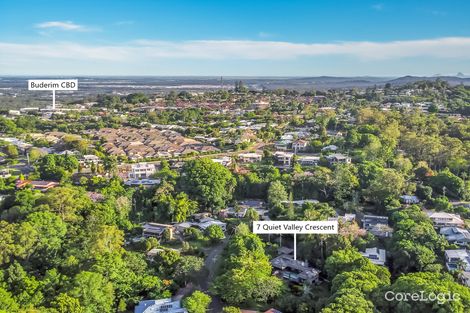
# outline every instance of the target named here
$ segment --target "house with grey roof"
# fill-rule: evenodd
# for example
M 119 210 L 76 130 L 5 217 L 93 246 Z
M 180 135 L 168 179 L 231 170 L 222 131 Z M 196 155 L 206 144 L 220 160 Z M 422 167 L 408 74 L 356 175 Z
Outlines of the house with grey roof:
M 388 217 L 384 216 L 366 215 L 364 215 L 362 220 L 363 228 L 378 237 L 389 237 L 393 234 L 393 230 L 388 224 Z
M 446 266 L 449 271 L 458 270 L 462 270 L 465 272 L 470 272 L 470 253 L 468 250 L 464 249 L 458 249 L 454 250 L 445 250 L 445 256 Z
M 355 221 L 356 217 L 356 214 L 346 213 L 345 212 L 344 216 L 329 217 L 328 220 L 329 221 L 340 221 L 344 223 L 351 222 Z
M 174 226 L 172 225 L 156 223 L 148 222 L 144 224 L 143 223 L 142 229 L 143 227 L 143 234 L 142 232 L 143 237 L 147 238 L 152 237 L 158 238 L 162 238 L 163 234 L 168 230 L 170 235 L 170 238 L 173 238 Z
M 467 230 L 462 228 L 456 227 L 442 227 L 440 230 L 440 234 L 444 236 L 449 243 L 452 243 L 461 246 L 465 246 L 469 244 L 470 242 L 470 232 Z
M 378 247 L 373 247 L 375 248 L 367 248 L 364 252 L 360 252 L 362 256 L 369 259 L 373 264 L 380 265 L 385 265 L 386 259 L 386 250 L 377 248 Z
M 400 196 L 400 201 L 405 204 L 418 204 L 420 201 L 418 197 L 414 195 L 404 195 Z
M 294 260 L 293 256 L 289 254 L 281 254 L 275 258 L 270 261 L 273 267 L 275 274 L 292 283 L 301 284 L 306 283 L 310 284 L 319 282 L 319 277 L 320 271 L 312 267 L 310 267 L 306 261 Z

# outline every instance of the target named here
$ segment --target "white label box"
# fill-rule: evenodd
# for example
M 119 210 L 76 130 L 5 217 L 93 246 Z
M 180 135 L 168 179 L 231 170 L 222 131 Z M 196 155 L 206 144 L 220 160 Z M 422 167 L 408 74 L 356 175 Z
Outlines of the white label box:
M 257 234 L 338 234 L 338 221 L 253 221 L 253 232 Z
M 52 80 L 28 80 L 28 90 L 65 90 L 78 90 L 78 80 L 76 79 L 54 79 Z

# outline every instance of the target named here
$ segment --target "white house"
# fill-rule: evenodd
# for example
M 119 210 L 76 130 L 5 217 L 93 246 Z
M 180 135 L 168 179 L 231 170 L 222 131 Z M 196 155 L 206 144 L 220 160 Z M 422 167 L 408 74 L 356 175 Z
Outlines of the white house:
M 429 212 L 428 214 L 429 218 L 433 221 L 434 225 L 434 227 L 438 228 L 445 227 L 462 227 L 464 226 L 464 222 L 460 217 L 459 215 L 450 213 L 442 212 Z
M 21 114 L 22 113 L 18 110 L 9 110 L 8 113 L 9 115 L 16 116 L 20 116 Z
M 226 167 L 230 166 L 232 164 L 232 160 L 231 157 L 225 156 L 223 157 L 217 158 L 213 158 L 212 161 L 216 163 L 220 164 Z
M 293 153 L 303 152 L 307 150 L 308 146 L 308 141 L 300 139 L 295 141 L 292 144 L 292 150 L 295 152 Z
M 286 133 L 282 135 L 280 139 L 281 140 L 290 141 L 291 143 L 294 139 L 294 134 L 292 133 Z
M 293 155 L 295 154 L 288 152 L 280 151 L 276 151 L 274 154 L 275 157 L 278 162 L 285 166 L 290 166 L 292 161 Z
M 298 156 L 298 163 L 303 166 L 315 166 L 319 164 L 320 158 L 319 156 Z
M 238 155 L 238 159 L 243 163 L 251 163 L 260 162 L 262 159 L 262 154 L 256 153 L 243 153 Z
M 326 158 L 330 164 L 339 163 L 351 163 L 351 159 L 350 157 L 339 153 L 334 153 L 336 154 L 333 154 L 326 156 Z
M 156 168 L 154 164 L 150 163 L 136 163 L 138 164 L 133 164 L 131 165 L 131 169 L 128 175 L 129 180 L 130 179 L 143 179 L 148 178 L 153 174 L 156 172 Z
M 83 156 L 79 161 L 79 163 L 83 166 L 91 166 L 92 164 L 96 165 L 101 163 L 101 159 L 98 156 L 94 155 L 83 155 Z
M 62 151 L 56 154 L 61 155 L 75 155 L 79 154 L 79 151 L 75 150 L 66 150 Z

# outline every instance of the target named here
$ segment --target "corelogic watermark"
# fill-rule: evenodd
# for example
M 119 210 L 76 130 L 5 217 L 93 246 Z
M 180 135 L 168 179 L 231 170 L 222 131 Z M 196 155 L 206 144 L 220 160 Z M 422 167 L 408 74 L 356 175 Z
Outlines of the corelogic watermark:
M 450 301 L 458 301 L 460 298 L 460 294 L 456 293 L 446 292 L 448 293 L 438 293 L 430 292 L 430 293 L 423 291 L 413 293 L 405 292 L 401 292 L 387 291 L 385 294 L 385 298 L 387 301 L 410 302 L 408 301 L 421 302 L 436 302 L 439 304 L 443 304 Z

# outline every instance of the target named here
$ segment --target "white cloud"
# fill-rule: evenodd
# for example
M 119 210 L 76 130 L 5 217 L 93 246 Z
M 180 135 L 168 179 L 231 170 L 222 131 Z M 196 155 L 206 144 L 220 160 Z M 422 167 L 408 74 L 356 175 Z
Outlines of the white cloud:
M 35 28 L 42 29 L 54 29 L 66 31 L 88 31 L 92 30 L 92 29 L 85 26 L 74 23 L 70 21 L 50 21 L 41 23 L 35 25 Z
M 9 57 L 13 60 L 19 58 L 37 60 L 39 61 L 45 59 L 61 59 L 84 60 L 88 60 L 117 61 L 126 59 L 127 57 L 131 57 L 131 55 L 127 55 L 127 47 L 97 46 L 89 46 L 73 43 L 38 44 L 27 44 L 5 43 L 0 43 L 0 56 L 7 58 Z
M 320 56 L 344 56 L 356 58 L 363 61 L 388 60 L 418 57 L 428 57 L 442 59 L 470 60 L 470 37 L 449 37 L 444 38 L 417 40 L 381 42 L 358 41 L 354 42 L 312 43 L 296 43 L 276 41 L 222 40 L 205 40 L 176 42 L 172 41 L 141 40 L 111 45 L 91 45 L 68 42 L 42 43 L 16 43 L 0 42 L 0 58 L 13 64 L 18 60 L 42 61 L 48 59 L 121 62 L 129 63 L 138 62 L 142 63 L 163 59 L 192 60 L 196 59 L 211 60 L 285 60 L 301 58 L 312 58 Z

